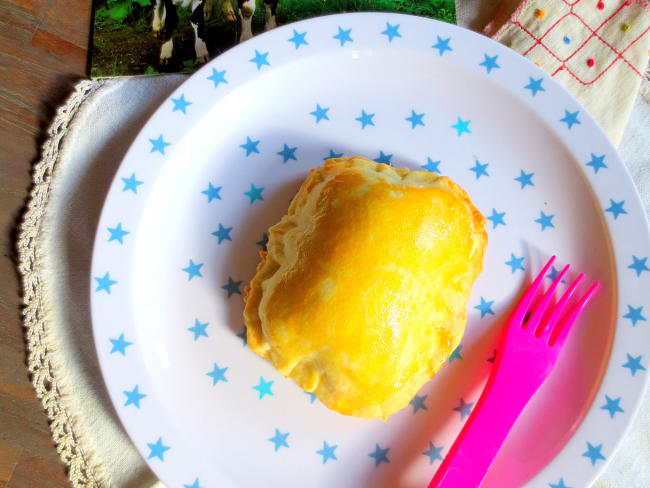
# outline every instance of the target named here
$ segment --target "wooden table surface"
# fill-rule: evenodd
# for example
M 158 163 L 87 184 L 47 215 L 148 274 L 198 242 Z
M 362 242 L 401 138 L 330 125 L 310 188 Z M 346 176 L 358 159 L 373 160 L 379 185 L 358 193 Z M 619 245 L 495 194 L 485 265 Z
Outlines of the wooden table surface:
M 56 107 L 65 99 L 74 83 L 86 74 L 91 8 L 91 0 L 0 0 L 0 244 L 2 253 L 0 259 L 0 485 L 13 488 L 70 486 L 64 466 L 60 460 L 51 437 L 46 415 L 32 388 L 26 367 L 25 341 L 21 323 L 21 303 L 20 280 L 16 270 L 15 238 L 17 225 L 22 214 L 31 182 L 30 171 L 39 154 L 40 142 Z

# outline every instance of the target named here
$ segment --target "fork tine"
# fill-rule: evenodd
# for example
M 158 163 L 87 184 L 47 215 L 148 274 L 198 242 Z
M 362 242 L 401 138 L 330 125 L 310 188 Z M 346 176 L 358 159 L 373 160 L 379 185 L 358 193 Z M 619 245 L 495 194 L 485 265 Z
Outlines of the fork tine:
M 512 315 L 512 319 L 517 321 L 519 324 L 523 323 L 524 317 L 529 308 L 531 303 L 541 284 L 548 270 L 555 260 L 555 256 L 552 256 L 527 290 L 524 295 L 520 300 Z
M 557 345 L 561 347 L 566 339 L 570 330 L 584 307 L 600 286 L 600 283 L 595 282 L 570 311 L 568 316 L 552 331 L 549 346 L 553 347 L 553 346 Z
M 554 328 L 572 295 L 584 277 L 584 273 L 580 273 L 576 279 L 569 287 L 562 296 L 559 302 L 553 308 L 550 315 L 543 328 L 539 337 L 548 343 L 549 338 Z
M 526 329 L 530 330 L 537 335 L 541 334 L 541 331 L 537 331 L 537 327 L 541 321 L 542 317 L 548 306 L 548 304 L 553 296 L 556 289 L 559 284 L 563 279 L 570 267 L 568 263 L 562 270 L 545 293 L 526 324 Z

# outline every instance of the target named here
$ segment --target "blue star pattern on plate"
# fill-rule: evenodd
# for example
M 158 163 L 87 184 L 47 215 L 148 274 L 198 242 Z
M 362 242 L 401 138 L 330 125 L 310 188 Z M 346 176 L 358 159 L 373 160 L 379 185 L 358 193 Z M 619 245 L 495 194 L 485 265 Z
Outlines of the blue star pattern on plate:
M 315 110 L 311 112 L 310 111 L 310 115 L 314 115 L 316 123 L 318 123 L 322 120 L 330 120 L 328 114 L 327 114 L 330 109 L 329 107 L 321 107 L 318 103 Z
M 257 187 L 253 184 L 251 184 L 251 188 L 249 191 L 245 192 L 244 191 L 244 195 L 249 197 L 250 201 L 250 204 L 252 204 L 257 200 L 263 201 L 264 199 L 262 195 L 262 193 L 264 189 L 264 187 Z
M 227 291 L 229 299 L 232 295 L 237 294 L 241 295 L 241 292 L 239 288 L 242 282 L 243 281 L 234 281 L 229 275 L 228 278 L 228 283 L 222 286 L 221 288 Z
M 330 446 L 325 440 L 323 443 L 323 448 L 315 452 L 323 457 L 322 465 L 326 463 L 330 458 L 336 462 L 337 458 L 335 454 L 335 449 L 339 446 L 335 445 Z
M 427 395 L 420 396 L 416 394 L 410 401 L 409 404 L 412 406 L 413 410 L 413 414 L 416 414 L 420 409 L 424 410 L 428 410 L 425 403 L 427 396 Z
M 310 398 L 310 404 L 313 404 L 317 398 L 315 394 L 314 393 L 305 391 L 304 393 L 308 395 Z
M 647 264 L 647 257 L 637 258 L 636 255 L 633 255 L 633 263 L 627 267 L 630 269 L 634 269 L 638 278 L 644 271 L 650 272 L 650 268 L 648 268 Z
M 437 36 L 437 43 L 432 46 L 433 49 L 438 49 L 440 57 L 441 56 L 443 55 L 445 51 L 452 51 L 453 49 L 449 46 L 450 39 L 449 37 L 445 39 L 443 39 L 439 36 Z
M 591 443 L 587 442 L 587 451 L 581 455 L 584 457 L 588 457 L 591 462 L 592 466 L 594 466 L 598 460 L 605 460 L 606 458 L 602 455 L 601 450 L 603 445 L 601 443 L 597 446 L 593 446 Z
M 250 154 L 255 153 L 259 154 L 260 152 L 257 146 L 260 142 L 260 140 L 254 141 L 248 136 L 246 137 L 246 141 L 245 143 L 240 145 L 240 147 L 244 149 L 246 152 L 246 157 L 250 156 Z
M 483 164 L 478 161 L 478 159 L 475 160 L 475 165 L 469 169 L 474 172 L 475 172 L 477 181 L 481 176 L 489 176 L 489 173 L 487 171 L 488 163 Z
M 329 155 L 324 157 L 323 160 L 325 161 L 332 158 L 338 158 L 343 157 L 344 153 L 337 153 L 332 149 L 329 150 Z
M 585 164 L 588 166 L 592 166 L 594 170 L 594 174 L 597 174 L 600 169 L 607 168 L 607 166 L 604 162 L 605 157 L 605 153 L 599 156 L 597 156 L 593 153 L 591 153 L 591 160 Z
M 219 186 L 217 187 L 213 186 L 211 182 L 209 182 L 208 185 L 208 189 L 205 190 L 200 193 L 205 194 L 208 198 L 208 203 L 209 203 L 214 199 L 221 200 L 221 197 L 219 193 L 223 187 Z
M 621 366 L 630 370 L 632 376 L 635 376 L 637 371 L 640 370 L 645 371 L 646 369 L 641 363 L 642 355 L 634 357 L 627 353 L 627 362 Z
M 231 237 L 230 236 L 230 232 L 232 231 L 232 227 L 227 227 L 229 228 L 224 227 L 220 222 L 217 231 L 211 233 L 211 235 L 213 235 L 218 238 L 218 244 L 220 244 L 225 240 L 232 241 Z
M 202 323 L 195 317 L 195 321 L 194 326 L 186 329 L 194 334 L 194 341 L 197 341 L 201 336 L 208 337 L 206 329 L 209 323 Z
M 109 339 L 112 345 L 112 348 L 109 354 L 112 354 L 118 352 L 122 354 L 122 356 L 126 356 L 126 348 L 134 343 L 127 341 L 126 342 L 124 333 L 121 333 L 117 339 Z
M 506 224 L 504 220 L 505 212 L 498 212 L 493 207 L 492 211 L 492 215 L 486 218 L 489 220 L 493 223 L 493 229 L 495 229 L 498 225 L 502 225 L 505 226 Z
M 131 191 L 135 194 L 137 194 L 137 188 L 138 186 L 143 184 L 143 182 L 136 179 L 135 173 L 132 173 L 130 177 L 128 178 L 121 177 L 123 178 L 121 178 L 124 183 L 124 187 L 123 187 L 122 191 Z
M 135 385 L 132 391 L 123 391 L 127 399 L 124 406 L 134 405 L 138 410 L 140 407 L 140 401 L 148 395 L 140 393 L 138 385 Z
M 391 463 L 387 456 L 388 452 L 389 452 L 390 448 L 386 448 L 382 449 L 378 444 L 376 444 L 375 451 L 367 455 L 375 460 L 375 467 L 378 467 L 382 462 Z
M 578 118 L 579 111 L 571 112 L 565 109 L 565 116 L 559 121 L 566 123 L 569 130 L 576 124 L 581 124 L 581 122 Z
M 226 71 L 226 70 L 219 71 L 215 68 L 213 66 L 211 76 L 206 77 L 208 80 L 213 81 L 214 85 L 214 88 L 216 88 L 222 83 L 226 84 L 227 83 L 228 83 L 225 77 Z
M 607 410 L 610 414 L 610 418 L 614 418 L 614 415 L 618 412 L 625 412 L 620 406 L 619 402 L 620 404 L 621 397 L 613 399 L 606 395 L 605 397 L 606 401 L 605 405 L 599 407 L 603 410 Z
M 572 488 L 569 486 L 565 485 L 563 478 L 564 477 L 561 477 L 558 482 L 557 484 L 549 483 L 549 488 Z
M 436 161 L 434 161 L 429 157 L 427 157 L 427 164 L 420 166 L 424 169 L 430 172 L 434 172 L 435 173 L 440 174 L 439 166 L 441 162 L 440 160 Z
M 456 359 L 458 360 L 462 360 L 463 358 L 461 354 L 461 351 L 463 346 L 462 345 L 458 345 L 452 352 L 448 360 L 450 364 Z
M 283 160 L 283 164 L 290 160 L 297 160 L 295 153 L 297 149 L 297 147 L 290 148 L 287 144 L 284 144 L 283 150 L 280 151 L 275 154 L 282 156 Z
M 545 91 L 545 89 L 542 85 L 543 78 L 535 79 L 533 77 L 529 77 L 529 83 L 523 88 L 530 90 L 532 94 L 532 96 L 534 96 L 540 91 Z
M 610 198 L 610 206 L 604 211 L 610 212 L 613 216 L 616 221 L 621 214 L 627 214 L 627 211 L 623 207 L 625 200 L 622 200 L 618 202 Z
M 473 307 L 481 312 L 481 318 L 488 314 L 493 315 L 494 315 L 494 312 L 491 307 L 494 303 L 494 300 L 488 301 L 487 301 L 482 297 L 480 297 L 480 304 L 476 306 Z
M 486 52 L 484 55 L 484 60 L 478 65 L 485 67 L 488 74 L 491 73 L 492 69 L 499 69 L 500 67 L 497 63 L 497 61 L 498 55 L 493 56 L 489 56 Z
M 465 419 L 466 417 L 470 415 L 474 402 L 468 403 L 467 404 L 461 396 L 460 401 L 460 403 L 458 407 L 454 407 L 453 410 L 459 412 L 461 421 Z
M 522 170 L 524 169 L 520 170 L 520 176 L 519 176 L 513 179 L 521 184 L 521 188 L 522 190 L 528 185 L 532 187 L 535 184 L 532 182 L 532 178 L 534 175 L 534 173 L 527 173 Z
M 212 370 L 205 374 L 212 379 L 212 386 L 214 386 L 221 381 L 226 382 L 228 381 L 225 374 L 229 367 L 220 368 L 215 362 Z
M 293 36 L 287 40 L 289 41 L 287 42 L 293 42 L 295 46 L 295 49 L 298 50 L 301 45 L 306 45 L 307 47 L 308 43 L 305 38 L 307 32 L 298 33 L 294 28 L 293 30 Z
M 437 447 L 431 442 L 429 442 L 429 447 L 427 451 L 422 452 L 422 454 L 428 457 L 431 466 L 436 460 L 443 460 L 441 453 L 444 446 Z
M 247 346 L 247 328 L 244 324 L 242 332 L 237 334 L 236 335 L 242 339 L 242 343 L 243 347 Z
M 191 258 L 187 267 L 181 270 L 188 273 L 188 281 L 191 281 L 195 277 L 199 277 L 199 278 L 203 277 L 200 270 L 204 263 L 195 263 Z
M 173 101 L 174 107 L 171 112 L 179 111 L 183 113 L 183 114 L 187 114 L 186 110 L 188 106 L 192 104 L 192 102 L 185 100 L 185 97 L 183 93 L 179 98 L 175 99 L 176 98 L 171 98 L 172 103 Z
M 512 252 L 510 260 L 505 262 L 505 264 L 511 267 L 511 273 L 513 274 L 518 270 L 526 271 L 523 265 L 524 257 L 516 257 Z
M 102 291 L 102 290 L 109 294 L 111 293 L 111 286 L 112 286 L 119 282 L 110 279 L 109 271 L 108 273 L 107 271 L 103 277 L 93 277 L 97 282 L 97 288 L 94 290 L 97 292 Z
M 281 433 L 276 427 L 274 436 L 267 440 L 274 444 L 274 451 L 276 452 L 282 447 L 290 448 L 288 443 L 287 439 L 290 433 L 289 432 Z
M 116 227 L 112 228 L 108 227 L 107 230 L 109 231 L 110 235 L 108 242 L 117 241 L 121 244 L 123 244 L 123 237 L 129 234 L 130 232 L 123 229 L 121 223 L 118 223 Z
M 631 305 L 627 305 L 629 311 L 622 317 L 628 319 L 632 321 L 632 326 L 635 327 L 638 321 L 646 321 L 646 318 L 642 314 L 644 306 L 636 307 L 632 307 Z
M 464 133 L 471 133 L 471 130 L 469 129 L 469 125 L 471 122 L 471 120 L 464 121 L 460 118 L 462 117 L 457 117 L 457 121 L 456 124 L 452 125 L 451 127 L 457 130 L 457 134 L 459 137 Z
M 184 488 L 205 488 L 199 485 L 199 479 L 197 476 L 194 481 L 192 485 L 190 485 L 184 484 Z
M 424 127 L 425 125 L 422 119 L 426 113 L 422 113 L 418 114 L 413 110 L 411 110 L 411 114 L 410 116 L 405 118 L 405 120 L 411 123 L 411 129 L 414 129 L 419 125 Z
M 333 38 L 339 40 L 340 44 L 340 46 L 344 46 L 345 42 L 349 42 L 351 43 L 354 41 L 351 37 L 351 28 L 349 29 L 343 29 L 339 25 L 338 29 L 338 33 L 337 34 L 333 36 Z
M 171 145 L 171 143 L 167 142 L 164 141 L 163 136 L 161 133 L 157 139 L 152 139 L 150 138 L 149 140 L 152 145 L 152 147 L 150 151 L 151 153 L 155 152 L 159 152 L 160 154 L 165 155 L 165 149 L 166 147 Z
M 380 33 L 383 35 L 386 35 L 388 39 L 389 42 L 392 43 L 392 40 L 396 37 L 402 37 L 399 31 L 400 24 L 392 25 L 390 23 L 386 22 L 386 29 Z
M 260 71 L 263 65 L 264 66 L 265 65 L 270 66 L 268 59 L 269 52 L 261 53 L 256 49 L 255 52 L 255 56 L 251 59 L 249 61 L 256 64 L 257 70 Z
M 551 268 L 550 272 L 546 275 L 546 278 L 550 279 L 551 281 L 555 281 L 558 277 L 560 273 L 560 269 L 559 271 L 554 265 Z M 566 279 L 562 279 L 561 283 L 566 283 Z
M 390 165 L 393 154 L 386 154 L 382 151 L 380 149 L 380 153 L 378 157 L 374 159 L 375 162 Z
M 554 224 L 552 223 L 552 219 L 553 219 L 555 215 L 553 214 L 548 215 L 546 214 L 542 211 L 540 211 L 540 216 L 539 218 L 534 220 L 536 222 L 540 224 L 541 226 L 541 230 L 543 231 L 548 227 L 555 228 Z
M 164 445 L 162 441 L 162 437 L 159 437 L 155 443 L 146 443 L 150 450 L 150 453 L 147 459 L 151 459 L 155 457 L 159 458 L 162 461 L 164 461 L 164 453 L 171 448 L 168 446 Z
M 254 390 L 258 391 L 260 400 L 266 395 L 273 396 L 274 394 L 271 389 L 272 385 L 273 385 L 274 381 L 265 381 L 263 377 L 260 376 L 259 384 L 253 387 Z
M 367 125 L 375 126 L 373 119 L 373 118 L 375 114 L 374 113 L 370 114 L 366 113 L 365 110 L 362 109 L 361 115 L 354 119 L 361 123 L 361 129 L 365 129 Z

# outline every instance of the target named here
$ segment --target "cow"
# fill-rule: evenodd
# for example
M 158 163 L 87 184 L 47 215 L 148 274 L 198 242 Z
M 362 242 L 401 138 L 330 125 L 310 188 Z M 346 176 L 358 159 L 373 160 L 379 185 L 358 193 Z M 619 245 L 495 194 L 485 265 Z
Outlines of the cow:
M 194 31 L 195 49 L 196 59 L 201 63 L 207 62 L 210 58 L 206 43 L 205 14 L 206 1 L 210 2 L 214 0 L 155 0 L 152 27 L 155 36 L 163 41 L 160 50 L 160 65 L 167 65 L 173 54 L 173 35 L 179 20 L 177 8 L 191 8 L 190 22 Z M 255 11 L 255 0 L 237 0 L 238 11 L 241 24 L 239 43 L 252 38 L 252 18 Z M 275 17 L 278 0 L 264 0 L 265 8 L 265 31 L 276 27 Z M 235 18 L 230 0 L 223 0 L 222 8 L 225 18 L 234 20 Z

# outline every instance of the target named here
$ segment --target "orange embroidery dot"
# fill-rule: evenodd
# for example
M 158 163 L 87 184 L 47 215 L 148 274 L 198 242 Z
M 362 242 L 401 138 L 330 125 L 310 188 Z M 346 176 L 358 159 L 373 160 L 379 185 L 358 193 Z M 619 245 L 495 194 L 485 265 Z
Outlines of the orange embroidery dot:
M 631 26 L 631 25 L 626 23 L 622 25 L 622 30 L 626 32 L 630 30 Z
M 536 9 L 535 14 L 535 15 L 538 19 L 542 19 L 546 14 L 545 10 L 541 9 Z
M 589 67 L 593 67 L 595 63 L 594 59 L 593 58 L 589 58 L 588 60 L 587 58 L 587 64 Z
M 537 65 L 535 66 L 541 67 L 541 64 L 538 62 L 534 63 Z M 649 53 L 650 55 L 650 52 Z

